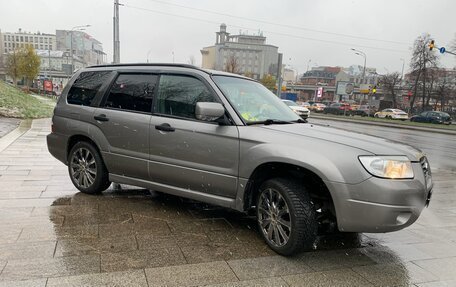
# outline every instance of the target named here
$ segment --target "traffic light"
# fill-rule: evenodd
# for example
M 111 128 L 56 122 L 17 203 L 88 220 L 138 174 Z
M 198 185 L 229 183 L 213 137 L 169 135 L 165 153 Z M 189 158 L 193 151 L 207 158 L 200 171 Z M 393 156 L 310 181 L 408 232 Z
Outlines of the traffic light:
M 431 40 L 430 44 L 429 45 L 429 50 L 432 51 L 435 45 L 434 44 L 434 40 Z
M 375 85 L 372 89 L 372 93 L 375 94 L 376 94 L 377 90 L 377 85 Z

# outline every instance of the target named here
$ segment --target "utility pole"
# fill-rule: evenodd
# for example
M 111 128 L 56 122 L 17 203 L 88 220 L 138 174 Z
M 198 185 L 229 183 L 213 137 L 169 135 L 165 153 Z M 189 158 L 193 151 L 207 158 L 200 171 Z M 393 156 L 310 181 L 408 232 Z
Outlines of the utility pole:
M 120 45 L 119 26 L 119 5 L 123 4 L 119 4 L 119 0 L 115 0 L 114 3 L 114 7 L 113 28 L 113 63 L 120 63 Z
M 283 55 L 284 54 L 280 53 L 278 55 L 278 60 L 277 77 L 278 84 L 277 89 L 277 96 L 280 98 L 282 82 L 282 77 L 281 73 L 282 67 L 282 59 Z

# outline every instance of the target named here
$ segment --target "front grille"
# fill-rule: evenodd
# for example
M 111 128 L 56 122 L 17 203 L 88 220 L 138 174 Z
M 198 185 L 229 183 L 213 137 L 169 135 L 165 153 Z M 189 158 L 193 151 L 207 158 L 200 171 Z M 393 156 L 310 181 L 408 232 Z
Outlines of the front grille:
M 431 175 L 430 165 L 429 164 L 426 157 L 422 157 L 420 160 L 420 164 L 422 168 L 424 174 L 426 178 L 430 177 Z

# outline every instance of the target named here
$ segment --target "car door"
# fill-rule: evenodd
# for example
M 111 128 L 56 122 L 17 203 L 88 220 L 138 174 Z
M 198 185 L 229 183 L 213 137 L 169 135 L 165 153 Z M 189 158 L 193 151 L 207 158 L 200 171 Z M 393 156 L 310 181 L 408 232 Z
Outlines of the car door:
M 195 118 L 195 106 L 197 102 L 216 102 L 220 100 L 204 79 L 195 76 L 166 74 L 160 76 L 156 100 L 150 128 L 150 152 L 149 175 L 151 181 L 186 189 L 232 198 L 236 196 L 239 157 L 239 133 L 237 127 L 233 125 L 220 125 L 215 122 L 200 121 Z
M 139 73 L 120 73 L 114 81 L 99 107 L 94 113 L 96 125 L 101 129 L 108 143 L 109 150 L 104 156 L 107 164 L 110 168 L 109 172 L 114 174 L 141 179 L 148 179 L 149 139 L 149 129 L 154 91 L 158 80 L 158 75 Z
M 428 112 L 425 112 L 421 113 L 418 117 L 420 122 L 430 122 L 430 113 Z

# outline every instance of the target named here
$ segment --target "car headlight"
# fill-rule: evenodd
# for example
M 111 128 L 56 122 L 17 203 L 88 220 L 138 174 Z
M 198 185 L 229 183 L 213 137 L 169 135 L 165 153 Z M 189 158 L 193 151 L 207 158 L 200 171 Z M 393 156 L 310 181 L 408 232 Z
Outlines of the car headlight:
M 406 156 L 359 156 L 359 159 L 364 168 L 371 174 L 375 176 L 383 178 L 396 179 L 412 179 L 414 175 L 412 167 L 411 162 Z

